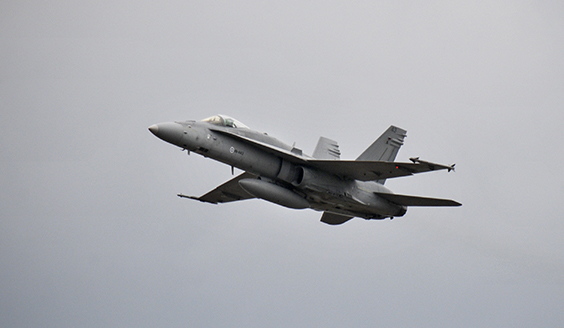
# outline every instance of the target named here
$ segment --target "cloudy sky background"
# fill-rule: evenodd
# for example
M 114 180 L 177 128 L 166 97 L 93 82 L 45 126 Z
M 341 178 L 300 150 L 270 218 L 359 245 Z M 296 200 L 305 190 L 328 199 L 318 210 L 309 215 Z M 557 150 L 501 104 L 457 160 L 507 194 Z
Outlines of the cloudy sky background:
M 308 2 L 216 1 L 157 2 L 143 1 L 5 1 L 0 4 L 0 290 L 0 326 L 5 327 L 219 327 L 310 326 L 477 327 L 561 326 L 564 322 L 564 210 L 563 197 L 564 5 L 557 1 L 491 1 L 460 3 L 449 1 Z M 457 162 L 457 173 L 438 172 L 387 181 L 387 186 L 399 193 L 458 199 L 462 208 L 410 208 L 404 218 L 382 221 L 354 220 L 336 227 L 319 223 L 319 212 L 290 210 L 258 199 L 217 206 L 176 198 L 178 192 L 201 195 L 231 177 L 230 167 L 182 151 L 154 137 L 146 128 L 151 124 L 172 120 L 201 119 L 221 112 L 311 153 L 320 134 L 339 141 L 344 159 L 354 159 L 392 123 L 408 130 L 408 138 L 397 159 L 403 161 L 413 156 L 447 164 Z

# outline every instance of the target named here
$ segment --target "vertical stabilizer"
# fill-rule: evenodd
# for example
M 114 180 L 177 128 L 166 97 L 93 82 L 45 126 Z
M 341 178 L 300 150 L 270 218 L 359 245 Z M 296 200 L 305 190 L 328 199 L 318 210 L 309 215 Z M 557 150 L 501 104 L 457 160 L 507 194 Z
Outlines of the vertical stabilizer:
M 358 161 L 386 161 L 393 162 L 400 148 L 403 144 L 404 139 L 406 136 L 407 131 L 395 126 L 390 126 L 383 134 L 356 159 Z M 385 179 L 376 181 L 384 185 Z
M 335 141 L 324 137 L 320 137 L 316 147 L 312 156 L 317 159 L 340 160 L 340 152 L 338 143 Z

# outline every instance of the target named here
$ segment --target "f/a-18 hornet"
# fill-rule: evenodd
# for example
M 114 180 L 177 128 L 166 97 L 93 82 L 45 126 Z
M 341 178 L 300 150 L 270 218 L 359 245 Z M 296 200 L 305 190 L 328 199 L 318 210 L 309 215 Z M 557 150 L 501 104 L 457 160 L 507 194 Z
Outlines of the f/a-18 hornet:
M 229 165 L 233 173 L 233 166 L 246 171 L 204 195 L 199 197 L 178 194 L 178 196 L 215 204 L 258 198 L 290 208 L 297 209 L 309 208 L 323 212 L 321 222 L 334 225 L 341 224 L 355 217 L 367 219 L 381 219 L 399 217 L 405 214 L 408 206 L 461 206 L 458 202 L 452 200 L 395 194 L 384 186 L 386 179 L 406 176 L 434 170 L 454 171 L 454 165 L 442 165 L 421 160 L 417 157 L 410 158 L 411 162 L 393 162 L 406 136 L 406 130 L 392 125 L 355 160 L 340 160 L 339 143 L 321 136 L 312 156 L 308 156 L 299 149 L 286 144 L 267 134 L 255 131 L 233 118 L 223 115 L 216 115 L 200 121 L 168 122 L 150 126 L 149 130 L 157 137 L 190 152 L 194 152 Z

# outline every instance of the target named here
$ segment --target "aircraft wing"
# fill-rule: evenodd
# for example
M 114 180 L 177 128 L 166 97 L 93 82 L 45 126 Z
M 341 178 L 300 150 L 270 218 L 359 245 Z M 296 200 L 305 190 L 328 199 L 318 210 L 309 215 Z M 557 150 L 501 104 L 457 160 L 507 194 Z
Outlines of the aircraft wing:
M 408 176 L 418 173 L 445 169 L 449 171 L 454 170 L 454 165 L 451 166 L 423 161 L 418 158 L 409 158 L 413 163 L 403 162 L 373 161 L 366 161 L 358 160 L 354 161 L 346 160 L 322 160 L 306 158 L 298 154 L 255 140 L 240 135 L 232 132 L 219 129 L 213 129 L 213 131 L 232 137 L 259 148 L 267 152 L 280 157 L 292 163 L 299 165 L 308 166 L 342 177 L 364 181 L 371 181 Z
M 255 140 L 249 138 L 229 131 L 218 129 L 211 127 L 212 131 L 222 134 L 235 138 L 244 142 L 252 145 L 268 153 L 270 153 L 280 157 L 293 163 L 304 164 L 307 160 L 301 156 L 301 150 L 299 154 L 297 154 L 277 147 Z
M 200 197 L 190 196 L 178 194 L 179 197 L 192 199 L 215 204 L 224 203 L 243 200 L 247 199 L 256 198 L 251 195 L 241 188 L 238 181 L 242 179 L 255 178 L 257 177 L 251 173 L 245 172 L 219 186 L 213 190 Z
M 455 166 L 450 166 L 423 161 L 421 161 L 418 159 L 412 159 L 413 163 L 401 162 L 371 161 L 355 161 L 333 160 L 308 160 L 307 163 L 311 166 L 315 168 L 341 177 L 364 181 L 371 181 L 408 176 L 418 173 L 445 169 L 449 171 L 453 170 Z

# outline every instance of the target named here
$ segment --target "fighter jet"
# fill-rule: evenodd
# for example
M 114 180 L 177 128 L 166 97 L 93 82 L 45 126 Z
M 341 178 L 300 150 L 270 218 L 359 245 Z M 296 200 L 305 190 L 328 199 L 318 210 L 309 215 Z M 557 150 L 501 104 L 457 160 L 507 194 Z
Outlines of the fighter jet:
M 392 125 L 355 160 L 341 160 L 338 142 L 321 136 L 311 157 L 304 154 L 302 150 L 284 143 L 269 135 L 251 129 L 239 121 L 226 115 L 216 115 L 200 121 L 167 122 L 150 126 L 149 130 L 157 137 L 180 148 L 229 165 L 233 175 L 233 168 L 237 167 L 244 172 L 200 197 L 181 194 L 177 196 L 214 204 L 258 198 L 292 209 L 312 209 L 323 212 L 321 222 L 333 225 L 343 224 L 354 217 L 377 220 L 404 216 L 408 206 L 462 206 L 454 200 L 395 194 L 383 185 L 387 179 L 408 176 L 418 173 L 439 170 L 454 171 L 454 165 L 443 165 L 421 160 L 417 157 L 410 158 L 411 162 L 393 162 L 406 136 L 406 130 Z

